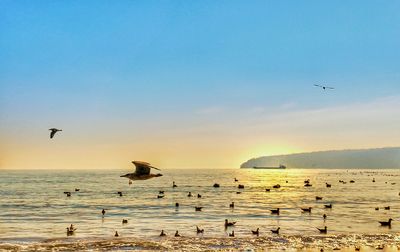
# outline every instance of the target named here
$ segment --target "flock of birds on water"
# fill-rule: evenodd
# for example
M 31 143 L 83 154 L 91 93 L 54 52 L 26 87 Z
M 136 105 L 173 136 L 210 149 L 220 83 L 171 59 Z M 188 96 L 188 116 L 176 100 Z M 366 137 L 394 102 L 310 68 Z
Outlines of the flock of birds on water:
M 381 226 L 391 228 L 393 218 L 389 218 L 388 221 L 378 221 Z M 227 219 L 225 219 L 224 224 L 225 230 L 235 226 L 236 222 L 230 221 Z M 73 235 L 76 229 L 72 223 L 67 229 L 67 236 Z M 321 234 L 327 234 L 329 229 L 325 226 L 321 228 L 316 227 L 316 231 Z M 303 213 L 312 213 L 312 207 L 306 207 L 298 209 Z M 280 215 L 280 207 L 275 209 L 269 209 L 271 215 Z M 275 228 L 277 229 L 272 229 L 269 231 L 273 234 L 280 235 L 280 227 Z M 304 181 L 304 187 L 313 187 L 309 178 Z M 204 229 L 200 228 L 196 225 L 196 233 L 199 235 L 204 234 Z M 258 228 L 255 230 L 250 230 L 252 235 L 259 236 L 260 234 L 260 229 Z M 163 198 L 165 194 L 165 191 L 160 191 L 156 198 Z M 332 209 L 333 206 L 331 202 L 330 204 L 324 204 L 324 209 Z M 133 161 L 134 164 L 138 166 L 149 163 L 137 161 Z M 194 211 L 202 211 L 203 207 L 198 206 L 194 206 Z M 159 237 L 163 237 L 167 236 L 166 232 L 162 229 Z M 231 202 L 229 205 L 230 210 L 235 208 L 235 202 Z M 101 214 L 103 219 L 106 215 L 106 210 L 102 208 Z M 281 184 L 277 184 L 272 186 L 273 189 L 277 189 L 281 188 Z M 233 229 L 228 235 L 230 237 L 235 237 L 235 233 Z M 237 189 L 243 189 L 246 187 L 242 184 L 238 184 Z M 315 199 L 317 201 L 322 201 L 324 197 L 316 196 Z M 177 229 L 174 235 L 176 237 L 180 237 L 181 235 Z M 188 191 L 187 197 L 194 197 L 193 193 Z M 122 224 L 127 224 L 129 220 L 125 219 L 122 219 Z M 325 183 L 326 188 L 330 188 L 333 186 L 329 183 Z M 178 187 L 174 180 L 171 187 L 174 188 Z M 219 188 L 220 184 L 216 183 L 212 185 L 215 188 Z M 322 217 L 324 221 L 327 219 L 327 215 L 323 213 Z M 117 230 L 115 232 L 114 237 L 119 237 L 120 235 Z M 123 196 L 123 192 L 119 191 L 116 193 L 121 197 Z M 71 197 L 71 192 L 63 192 L 68 196 L 66 197 Z M 180 204 L 178 202 L 176 202 L 174 207 L 179 208 Z M 385 206 L 383 210 L 390 210 L 390 206 Z M 339 183 L 346 184 L 347 182 L 339 179 Z M 265 191 L 270 192 L 272 188 L 266 188 Z M 197 198 L 201 198 L 203 196 L 201 194 L 197 194 Z M 239 182 L 238 178 L 234 178 L 234 182 Z M 75 188 L 76 193 L 80 191 L 79 188 Z M 350 180 L 349 183 L 355 183 L 355 180 Z M 379 211 L 379 206 L 374 209 Z M 129 184 L 132 184 L 132 180 L 129 180 Z M 240 195 L 241 191 L 240 191 L 235 192 Z M 375 181 L 375 177 L 372 180 L 373 184 Z

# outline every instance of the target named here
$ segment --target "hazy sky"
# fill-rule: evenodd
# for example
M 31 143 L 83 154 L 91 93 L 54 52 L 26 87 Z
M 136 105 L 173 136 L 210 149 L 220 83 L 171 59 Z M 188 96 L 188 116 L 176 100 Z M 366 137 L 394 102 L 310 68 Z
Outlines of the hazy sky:
M 232 1 L 28 1 L 0 0 L 0 169 L 30 168 L 129 168 L 129 160 L 144 160 L 166 168 L 237 167 L 249 158 L 266 155 L 318 150 L 398 146 L 400 137 L 400 1 Z M 63 132 L 50 141 L 49 127 L 62 127 Z M 336 87 L 334 91 L 324 91 L 313 86 L 318 83 Z

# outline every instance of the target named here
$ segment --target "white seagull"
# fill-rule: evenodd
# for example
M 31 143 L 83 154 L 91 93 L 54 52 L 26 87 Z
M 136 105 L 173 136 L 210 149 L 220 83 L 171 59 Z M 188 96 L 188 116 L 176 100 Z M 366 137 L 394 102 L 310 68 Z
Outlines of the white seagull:
M 52 129 L 48 129 L 51 131 L 50 136 L 50 138 L 53 138 L 55 134 L 59 131 L 63 131 L 61 129 L 51 128 Z

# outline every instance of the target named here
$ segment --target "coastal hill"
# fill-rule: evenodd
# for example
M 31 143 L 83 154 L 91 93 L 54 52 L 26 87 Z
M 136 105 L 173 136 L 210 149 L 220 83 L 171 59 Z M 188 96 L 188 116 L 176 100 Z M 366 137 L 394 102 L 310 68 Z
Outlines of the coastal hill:
M 322 151 L 305 153 L 291 154 L 285 155 L 265 156 L 251 159 L 241 165 L 241 168 L 251 168 L 255 166 L 279 166 L 281 163 L 289 168 L 366 168 L 382 169 L 387 168 L 400 168 L 400 147 L 392 147 L 388 148 L 368 149 L 346 150 L 342 150 Z

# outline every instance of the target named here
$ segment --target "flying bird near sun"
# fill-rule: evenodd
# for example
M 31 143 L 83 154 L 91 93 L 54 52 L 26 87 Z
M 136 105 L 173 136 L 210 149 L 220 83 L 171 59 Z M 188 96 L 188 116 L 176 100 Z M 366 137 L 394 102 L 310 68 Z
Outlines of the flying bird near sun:
M 151 164 L 146 162 L 140 161 L 132 161 L 136 168 L 134 173 L 130 173 L 123 175 L 119 176 L 122 177 L 126 177 L 130 179 L 131 180 L 145 180 L 155 177 L 163 176 L 159 173 L 157 174 L 151 174 L 150 171 L 152 168 L 157 170 L 161 170 L 158 168 L 154 167 L 150 165 Z
M 48 130 L 52 131 L 50 133 L 50 138 L 52 139 L 54 136 L 58 131 L 63 131 L 60 129 L 52 128 Z
M 323 90 L 330 89 L 336 89 L 333 87 L 326 86 L 315 84 L 314 85 L 314 86 L 322 88 Z

